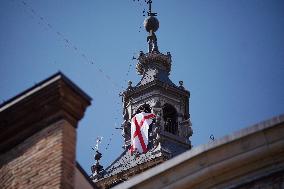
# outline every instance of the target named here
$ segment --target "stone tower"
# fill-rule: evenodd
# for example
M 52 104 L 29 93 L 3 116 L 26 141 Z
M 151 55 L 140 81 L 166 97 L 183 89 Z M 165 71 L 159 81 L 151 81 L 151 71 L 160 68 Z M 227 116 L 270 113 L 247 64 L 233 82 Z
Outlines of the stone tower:
M 123 153 L 109 166 L 105 169 L 99 172 L 95 172 L 92 176 L 93 181 L 101 188 L 109 188 L 117 184 L 122 182 L 135 175 L 175 156 L 192 148 L 189 138 L 192 134 L 191 124 L 189 110 L 189 102 L 190 92 L 183 87 L 183 83 L 181 80 L 178 86 L 171 81 L 169 77 L 171 70 L 171 65 L 172 61 L 170 51 L 163 55 L 158 49 L 157 38 L 155 34 L 159 27 L 159 20 L 155 17 L 157 13 L 152 13 L 151 8 L 152 1 L 148 0 L 149 5 L 148 18 L 145 19 L 144 24 L 146 30 L 149 34 L 147 38 L 148 46 L 148 53 L 140 52 L 137 64 L 136 69 L 141 78 L 140 82 L 134 86 L 130 80 L 127 89 L 122 93 L 123 103 L 123 119 L 122 128 L 124 140 Z M 142 111 L 148 113 L 154 113 L 156 116 L 149 128 L 149 141 L 147 153 L 130 153 L 131 135 L 131 118 Z

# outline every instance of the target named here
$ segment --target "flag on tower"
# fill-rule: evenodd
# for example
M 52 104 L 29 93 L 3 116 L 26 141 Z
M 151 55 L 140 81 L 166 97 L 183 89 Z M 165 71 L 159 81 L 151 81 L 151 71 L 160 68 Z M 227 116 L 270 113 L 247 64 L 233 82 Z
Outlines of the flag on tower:
M 152 120 L 155 116 L 155 114 L 142 112 L 138 114 L 137 114 L 132 118 L 131 123 L 131 146 L 130 151 L 133 152 L 136 150 L 141 153 L 146 153 L 148 149 L 147 150 L 148 140 L 148 134 L 149 126 L 152 122 Z

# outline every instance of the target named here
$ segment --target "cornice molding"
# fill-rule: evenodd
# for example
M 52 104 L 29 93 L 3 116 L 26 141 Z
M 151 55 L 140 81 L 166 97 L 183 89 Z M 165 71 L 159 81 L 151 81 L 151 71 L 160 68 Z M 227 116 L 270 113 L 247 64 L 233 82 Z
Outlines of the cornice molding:
M 83 116 L 86 109 L 90 104 L 91 98 L 82 91 L 64 75 L 60 72 L 41 82 L 37 85 L 27 90 L 11 99 L 0 106 L 0 153 L 8 150 L 20 142 L 42 129 L 58 121 L 63 119 L 67 121 L 76 128 L 78 122 Z

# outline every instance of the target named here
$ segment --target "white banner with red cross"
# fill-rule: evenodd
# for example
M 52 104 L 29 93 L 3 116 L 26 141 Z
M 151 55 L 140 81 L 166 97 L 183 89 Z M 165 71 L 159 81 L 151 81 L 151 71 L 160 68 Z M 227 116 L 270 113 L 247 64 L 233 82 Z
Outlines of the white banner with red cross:
M 137 114 L 132 118 L 131 123 L 131 146 L 130 151 L 133 152 L 136 150 L 141 153 L 145 153 L 149 150 L 147 149 L 148 141 L 148 134 L 149 126 L 152 122 L 152 120 L 155 116 L 155 114 L 142 112 L 138 114 Z

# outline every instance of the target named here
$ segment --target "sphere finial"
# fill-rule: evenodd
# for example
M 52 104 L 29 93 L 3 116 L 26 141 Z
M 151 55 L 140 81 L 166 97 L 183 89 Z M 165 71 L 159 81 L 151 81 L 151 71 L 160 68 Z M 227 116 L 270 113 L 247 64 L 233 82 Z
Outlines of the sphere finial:
M 158 30 L 159 26 L 159 22 L 157 18 L 153 16 L 150 16 L 144 20 L 144 26 L 147 32 L 151 32 L 149 31 L 156 32 Z

